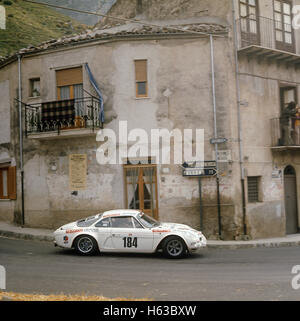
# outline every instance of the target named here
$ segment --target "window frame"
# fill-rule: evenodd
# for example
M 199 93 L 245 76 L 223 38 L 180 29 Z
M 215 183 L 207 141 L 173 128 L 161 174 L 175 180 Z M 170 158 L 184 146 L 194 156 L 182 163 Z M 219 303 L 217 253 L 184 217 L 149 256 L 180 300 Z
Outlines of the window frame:
M 111 222 L 110 217 L 103 217 L 105 218 L 101 218 L 98 222 L 96 222 L 94 226 L 97 228 L 111 228 L 112 226 L 111 227 Z M 108 220 L 109 222 L 109 226 L 96 226 L 103 221 L 105 220 Z
M 248 203 L 252 204 L 262 202 L 261 186 L 262 178 L 261 176 L 247 176 L 247 197 Z M 256 179 L 257 198 L 253 199 L 254 198 L 249 197 L 249 179 Z
M 110 218 L 111 226 L 112 229 L 135 229 L 135 227 L 134 223 L 132 219 L 132 216 L 115 216 L 117 217 L 112 217 Z M 114 227 L 113 224 L 113 219 L 122 219 L 125 218 L 130 218 L 130 219 L 132 226 L 130 227 Z
M 274 31 L 274 37 L 275 41 L 276 49 L 295 53 L 296 50 L 295 37 L 294 29 L 292 25 L 293 17 L 292 6 L 293 8 L 293 2 L 290 0 L 273 0 L 273 9 Z M 290 13 L 291 23 L 291 31 L 285 31 L 284 15 L 285 17 L 286 15 L 283 8 L 285 3 L 289 4 L 291 9 Z M 277 13 L 281 15 L 281 29 L 277 28 L 278 21 L 275 18 Z M 292 42 L 290 44 L 285 41 L 285 33 L 289 33 L 291 36 L 291 40 Z M 275 5 L 275 1 L 277 1 L 281 3 L 281 11 L 276 11 Z M 277 31 L 281 31 L 282 35 L 282 41 L 278 40 L 277 41 L 276 35 Z
M 149 96 L 149 90 L 148 85 L 149 87 L 148 78 L 148 59 L 135 59 L 134 61 L 135 79 L 135 94 L 136 98 L 148 98 Z M 142 80 L 137 78 L 137 63 L 139 62 L 145 62 L 145 71 L 144 69 L 145 76 Z M 145 94 L 139 94 L 139 84 L 143 84 L 141 83 L 145 83 Z
M 56 70 L 55 76 L 56 80 L 56 86 L 57 100 L 62 100 L 61 97 L 61 88 L 65 87 L 69 87 L 70 92 L 69 93 L 69 98 L 70 100 L 75 98 L 74 93 L 75 93 L 74 86 L 77 85 L 82 85 L 82 89 L 83 87 L 83 68 L 82 66 L 78 66 L 76 67 L 72 67 L 60 69 Z M 77 70 L 75 69 L 79 70 L 80 68 L 80 77 L 79 75 L 80 81 L 78 82 L 72 82 L 68 84 L 67 82 L 63 82 L 63 84 L 58 83 L 58 74 L 64 72 L 64 71 L 67 72 L 71 70 Z
M 41 81 L 40 77 L 36 77 L 34 78 L 30 78 L 29 81 L 29 97 L 40 97 L 41 95 L 41 90 L 39 91 L 37 96 L 34 96 L 33 91 L 35 90 L 34 87 L 34 82 L 37 81 L 38 81 L 41 86 Z
M 282 84 L 279 86 L 280 104 L 280 114 L 281 114 L 286 106 L 285 107 L 284 98 L 284 92 L 289 90 L 293 90 L 294 92 L 295 103 L 297 104 L 298 102 L 298 86 L 296 85 L 292 85 Z M 287 105 L 289 103 L 288 101 Z
M 0 200 L 16 200 L 17 196 L 17 190 L 16 183 L 17 185 L 16 178 L 16 168 L 15 166 L 5 165 L 1 165 L 0 168 Z M 3 171 L 7 171 L 7 180 L 6 184 L 7 196 L 3 196 L 3 178 L 2 173 Z
M 0 168 L 0 199 L 5 200 L 9 199 L 9 182 L 8 184 L 9 178 L 9 166 L 5 167 Z M 7 196 L 4 196 L 3 191 L 3 172 L 5 171 L 7 172 L 6 181 L 7 179 L 6 184 Z

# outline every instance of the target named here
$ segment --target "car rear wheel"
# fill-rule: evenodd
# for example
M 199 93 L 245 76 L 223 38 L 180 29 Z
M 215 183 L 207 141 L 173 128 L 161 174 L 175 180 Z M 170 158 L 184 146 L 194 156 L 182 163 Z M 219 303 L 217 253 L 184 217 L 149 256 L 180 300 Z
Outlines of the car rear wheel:
M 171 258 L 179 258 L 183 257 L 186 253 L 186 245 L 184 241 L 180 237 L 172 236 L 168 238 L 167 238 L 164 243 L 163 246 L 163 253 L 166 257 Z
M 95 239 L 92 237 L 88 235 L 79 235 L 81 236 L 77 237 L 74 243 L 75 250 L 80 254 L 83 255 L 91 255 L 95 254 L 98 249 L 97 243 Z

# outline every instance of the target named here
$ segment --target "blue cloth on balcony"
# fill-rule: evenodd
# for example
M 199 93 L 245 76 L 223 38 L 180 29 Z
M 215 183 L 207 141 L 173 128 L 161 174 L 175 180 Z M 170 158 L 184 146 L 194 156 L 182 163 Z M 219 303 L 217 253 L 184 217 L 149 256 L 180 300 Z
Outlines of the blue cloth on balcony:
M 89 79 L 93 87 L 97 93 L 100 101 L 100 106 L 99 119 L 101 123 L 104 123 L 105 118 L 104 117 L 104 103 L 102 93 L 97 83 L 97 82 L 94 77 L 87 63 L 86 62 L 85 67 L 89 77 Z
M 60 123 L 73 121 L 75 118 L 75 100 L 73 99 L 67 99 L 69 100 L 64 100 L 48 102 L 42 103 L 42 119 L 41 119 L 43 123 L 46 122 L 51 123 L 56 122 L 60 122 Z

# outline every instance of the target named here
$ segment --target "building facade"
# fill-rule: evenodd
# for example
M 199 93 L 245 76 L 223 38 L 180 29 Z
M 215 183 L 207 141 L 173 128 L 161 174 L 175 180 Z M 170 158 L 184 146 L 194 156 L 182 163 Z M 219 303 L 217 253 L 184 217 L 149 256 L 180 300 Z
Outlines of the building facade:
M 107 19 L 99 28 L 82 35 L 47 42 L 38 47 L 27 48 L 1 61 L 0 72 L 0 122 L 0 220 L 20 223 L 24 217 L 26 226 L 55 228 L 67 222 L 110 209 L 125 208 L 138 208 L 160 220 L 184 223 L 200 228 L 210 238 L 238 239 L 246 236 L 253 238 L 277 236 L 299 232 L 298 191 L 298 143 L 293 118 L 289 119 L 291 130 L 291 142 L 283 139 L 282 111 L 291 100 L 296 102 L 299 94 L 300 31 L 292 27 L 292 9 L 300 1 L 244 0 L 178 2 L 167 10 L 169 1 L 161 1 L 150 7 L 146 1 L 130 1 L 120 0 L 112 7 L 110 15 L 130 18 L 134 16 L 147 21 L 144 25 L 130 22 L 116 25 Z M 218 175 L 200 178 L 184 176 L 181 164 L 163 164 L 150 152 L 134 162 L 123 155 L 115 165 L 99 163 L 99 150 L 104 143 L 102 135 L 108 128 L 116 134 L 117 156 L 126 140 L 120 133 L 126 121 L 127 133 L 140 127 L 150 138 L 152 129 L 181 130 L 204 129 L 204 161 L 215 161 L 217 154 Z M 101 119 L 101 100 L 91 82 L 87 64 L 103 94 L 105 120 Z M 215 145 L 209 141 L 213 138 L 225 138 L 216 151 Z

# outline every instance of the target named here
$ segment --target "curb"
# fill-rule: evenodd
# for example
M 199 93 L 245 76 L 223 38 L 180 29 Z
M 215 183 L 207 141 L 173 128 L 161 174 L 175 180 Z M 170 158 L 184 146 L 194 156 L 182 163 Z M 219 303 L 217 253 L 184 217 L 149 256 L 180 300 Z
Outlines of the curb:
M 250 241 L 239 242 L 233 245 L 232 241 L 219 241 L 220 243 L 216 245 L 216 241 L 210 241 L 208 240 L 206 249 L 225 249 L 234 250 L 238 249 L 259 248 L 270 248 L 287 247 L 300 246 L 300 240 L 290 241 L 268 241 L 262 242 L 262 241 L 247 243 Z M 4 230 L 0 230 L 0 236 L 5 237 L 24 240 L 34 240 L 39 241 L 54 242 L 54 237 L 50 235 L 46 235 L 40 234 L 41 235 L 30 234 L 22 232 L 16 232 Z
M 267 241 L 263 243 L 253 243 L 249 244 L 245 243 L 246 244 L 241 243 L 237 244 L 207 244 L 207 248 L 212 249 L 227 249 L 234 250 L 239 249 L 258 248 L 272 248 L 287 247 L 300 246 L 300 241 L 293 241 L 287 242 L 289 241 L 277 242 L 267 242 Z
M 55 241 L 53 236 L 41 235 L 36 235 L 18 232 L 16 232 L 0 230 L 0 236 L 11 238 L 26 240 L 34 240 L 51 242 Z

